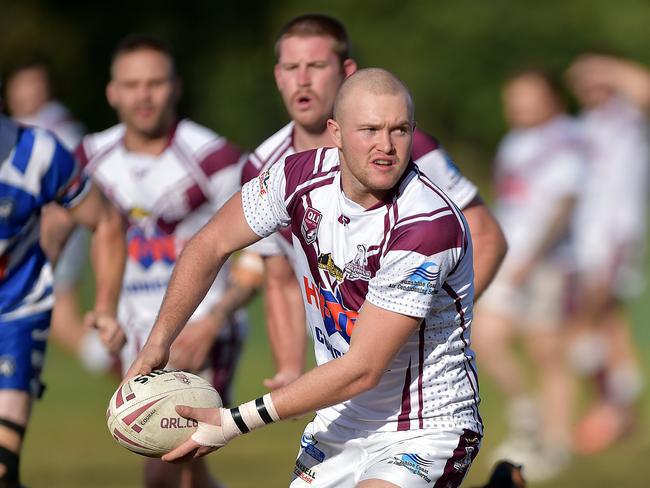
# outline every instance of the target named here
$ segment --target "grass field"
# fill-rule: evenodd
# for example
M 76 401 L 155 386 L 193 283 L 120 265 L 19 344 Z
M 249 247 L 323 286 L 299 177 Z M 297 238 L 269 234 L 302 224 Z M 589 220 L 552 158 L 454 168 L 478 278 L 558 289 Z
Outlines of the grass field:
M 140 487 L 140 469 L 142 458 L 119 447 L 108 433 L 104 419 L 106 405 L 116 386 L 112 379 L 86 373 L 75 359 L 51 346 L 44 377 L 49 389 L 33 411 L 33 421 L 27 434 L 22 469 L 23 483 L 32 488 L 47 488 Z M 302 430 L 308 419 L 279 423 L 235 440 L 226 448 L 209 457 L 211 469 L 230 487 L 280 487 L 287 486 Z M 575 459 L 572 467 L 561 476 L 547 483 L 529 486 L 562 488 L 589 487 L 607 487 L 626 488 L 650 486 L 650 463 L 646 464 L 645 456 L 650 456 L 650 412 L 647 407 L 650 396 L 646 391 L 635 432 L 607 453 L 592 457 Z M 272 373 L 272 365 L 260 316 L 260 304 L 258 300 L 251 305 L 252 328 L 237 379 L 235 393 L 237 401 L 248 400 L 264 392 L 261 380 Z M 486 425 L 486 436 L 483 448 L 463 486 L 471 487 L 481 482 L 487 477 L 489 452 L 504 436 L 504 423 L 500 415 L 502 401 L 490 382 L 481 380 L 482 412 Z M 650 331 L 645 329 L 650 313 L 650 295 L 647 293 L 630 307 L 638 327 L 637 339 L 643 355 L 646 375 L 650 372 Z

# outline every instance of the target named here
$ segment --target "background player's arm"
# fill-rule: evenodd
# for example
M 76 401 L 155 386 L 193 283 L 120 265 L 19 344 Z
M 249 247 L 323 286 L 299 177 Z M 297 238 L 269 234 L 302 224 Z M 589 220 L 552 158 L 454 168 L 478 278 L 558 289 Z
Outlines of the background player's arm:
M 40 242 L 42 248 L 50 262 L 55 265 L 70 235 L 75 227 L 75 223 L 68 213 L 55 203 L 53 203 L 44 207 L 42 211 Z
M 184 328 L 172 345 L 170 352 L 170 362 L 174 367 L 185 370 L 198 371 L 204 367 L 207 356 L 211 349 L 214 341 L 233 314 L 249 302 L 261 285 L 263 278 L 263 264 L 260 257 L 253 253 L 244 252 L 234 262 L 231 271 L 227 289 L 221 298 L 207 315 L 198 320 L 192 322 L 191 327 Z
M 474 299 L 477 300 L 489 285 L 494 277 L 507 252 L 507 243 L 500 226 L 490 211 L 478 195 L 462 210 L 469 226 L 474 250 L 473 264 L 474 268 Z
M 243 212 L 241 193 L 237 192 L 222 208 L 185 246 L 176 264 L 155 324 L 145 345 L 125 376 L 129 378 L 139 373 L 149 373 L 153 368 L 166 365 L 170 346 L 187 322 L 204 297 L 219 271 L 231 253 L 247 246 L 261 238 L 249 227 Z
M 280 419 L 294 418 L 325 407 L 340 403 L 375 387 L 379 382 L 394 357 L 421 322 L 421 318 L 410 317 L 383 309 L 366 301 L 355 324 L 348 352 L 344 355 L 317 367 L 309 371 L 293 382 L 272 392 L 271 396 L 276 412 Z M 216 447 L 202 446 L 191 438 L 183 444 L 162 458 L 166 461 L 175 461 L 202 456 L 216 449 Z M 177 407 L 177 411 L 182 415 L 215 425 L 221 425 L 220 409 L 194 409 L 187 407 Z
M 265 257 L 266 282 L 266 313 L 267 331 L 276 367 L 276 373 L 274 377 L 263 382 L 268 389 L 274 389 L 286 385 L 300 376 L 304 367 L 306 344 L 306 330 L 303 304 L 301 290 L 292 268 L 284 254 Z

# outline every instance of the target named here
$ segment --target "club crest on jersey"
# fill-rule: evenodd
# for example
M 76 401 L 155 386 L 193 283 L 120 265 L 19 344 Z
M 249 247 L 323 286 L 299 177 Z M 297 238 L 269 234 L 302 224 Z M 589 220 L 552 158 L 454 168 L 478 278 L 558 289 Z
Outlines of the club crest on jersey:
M 357 252 L 354 259 L 346 264 L 344 268 L 345 278 L 351 280 L 360 280 L 369 281 L 371 277 L 371 273 L 367 268 L 368 262 L 367 255 L 367 250 L 365 245 L 357 245 Z
M 322 218 L 322 214 L 317 210 L 311 207 L 307 207 L 306 211 L 301 224 L 301 229 L 305 242 L 309 245 L 315 242 L 317 238 L 318 230 L 320 222 Z

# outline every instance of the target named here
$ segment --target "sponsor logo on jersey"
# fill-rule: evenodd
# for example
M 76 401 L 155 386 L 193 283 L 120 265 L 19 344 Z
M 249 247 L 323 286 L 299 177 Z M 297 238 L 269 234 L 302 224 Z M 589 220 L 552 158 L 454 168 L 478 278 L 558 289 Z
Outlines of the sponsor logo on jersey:
M 346 226 L 351 222 L 350 218 L 342 214 L 338 217 L 338 222 L 343 225 Z
M 306 276 L 303 276 L 306 298 L 308 304 L 316 306 L 320 310 L 327 335 L 331 337 L 337 333 L 349 344 L 350 340 L 359 312 L 346 309 L 343 303 L 342 295 L 337 287 L 334 293 L 321 287 L 317 288 L 315 284 L 310 282 Z
M 440 272 L 437 263 L 431 261 L 427 261 L 416 268 L 410 269 L 406 274 L 405 278 L 400 282 L 396 284 L 390 284 L 389 287 L 399 289 L 405 291 L 411 291 L 427 295 L 431 295 L 437 292 L 435 285 Z
M 318 267 L 327 271 L 329 274 L 331 276 L 340 282 L 344 280 L 344 273 L 335 263 L 330 252 L 325 254 L 320 254 L 318 257 Z
M 387 463 L 403 467 L 413 474 L 422 478 L 425 482 L 430 483 L 431 479 L 429 473 L 429 469 L 433 466 L 434 462 L 429 460 L 427 460 L 416 454 L 402 453 L 392 457 Z
M 298 459 L 296 462 L 294 470 L 294 474 L 301 479 L 310 485 L 316 477 L 316 473 L 314 471 L 304 464 Z
M 309 455 L 318 461 L 323 462 L 326 456 L 323 451 L 315 447 L 318 442 L 311 433 L 307 433 L 302 435 L 301 442 L 301 446 L 305 451 Z
M 14 205 L 13 199 L 8 197 L 0 199 L 0 219 L 5 220 L 9 218 L 13 211 Z
M 309 245 L 315 242 L 317 238 L 318 230 L 320 222 L 322 218 L 322 214 L 318 210 L 308 207 L 302 220 L 301 229 L 305 242 Z
M 367 268 L 368 262 L 367 255 L 366 257 L 367 251 L 365 245 L 357 245 L 357 252 L 355 257 L 352 261 L 347 263 L 344 268 L 345 274 L 345 278 L 351 280 L 360 280 L 369 281 L 371 277 L 371 273 Z
M 137 262 L 146 269 L 158 262 L 162 262 L 169 265 L 173 265 L 176 261 L 177 257 L 176 245 L 174 236 L 162 233 L 158 231 L 152 236 L 148 236 L 139 228 L 135 227 L 131 227 L 128 232 L 127 238 L 128 242 L 128 254 L 130 259 Z

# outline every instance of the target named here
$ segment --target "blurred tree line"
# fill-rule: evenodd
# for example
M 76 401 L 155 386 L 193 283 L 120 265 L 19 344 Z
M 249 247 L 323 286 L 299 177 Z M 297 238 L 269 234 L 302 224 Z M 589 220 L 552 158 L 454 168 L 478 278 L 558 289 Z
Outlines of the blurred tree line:
M 650 65 L 649 35 L 650 3 L 646 0 L 544 0 L 432 0 L 394 1 L 296 0 L 225 2 L 214 0 L 89 2 L 78 0 L 2 0 L 0 11 L 0 71 L 34 57 L 48 62 L 53 72 L 56 94 L 92 132 L 113 125 L 115 117 L 103 98 L 111 52 L 118 41 L 129 32 L 151 32 L 165 39 L 174 48 L 185 91 L 181 112 L 210 127 L 244 147 L 253 148 L 288 120 L 273 82 L 273 46 L 278 29 L 293 16 L 309 12 L 324 12 L 343 20 L 353 41 L 353 54 L 362 66 L 382 66 L 395 72 L 412 88 L 416 102 L 416 117 L 420 126 L 440 138 L 466 173 L 483 184 L 488 182 L 491 156 L 505 128 L 501 115 L 499 92 L 503 79 L 516 68 L 533 65 L 544 67 L 559 75 L 576 55 L 586 50 L 601 50 L 630 57 Z

